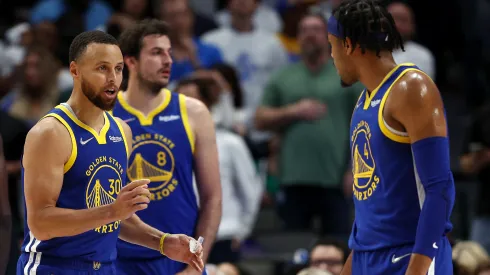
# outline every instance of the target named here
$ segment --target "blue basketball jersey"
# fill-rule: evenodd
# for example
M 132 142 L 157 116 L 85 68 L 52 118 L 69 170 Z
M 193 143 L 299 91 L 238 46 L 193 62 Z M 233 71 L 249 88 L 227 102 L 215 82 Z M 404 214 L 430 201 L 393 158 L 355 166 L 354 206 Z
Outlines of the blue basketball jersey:
M 165 94 L 163 103 L 146 116 L 139 111 L 131 107 L 124 99 L 121 91 L 118 96 L 118 100 L 112 112 L 115 117 L 119 117 L 131 127 L 133 135 L 133 148 L 129 161 L 126 180 L 131 181 L 144 178 L 150 179 L 149 189 L 151 193 L 149 208 L 138 212 L 138 216 L 145 222 L 158 229 L 168 233 L 178 233 L 193 236 L 198 218 L 198 208 L 197 197 L 193 187 L 193 156 L 194 140 L 187 114 L 184 96 L 162 89 Z M 119 258 L 146 259 L 161 257 L 159 252 L 144 247 L 131 244 L 121 240 L 117 244 Z
M 97 207 L 113 203 L 124 184 L 128 155 L 123 128 L 111 115 L 106 112 L 104 114 L 105 123 L 99 133 L 79 120 L 66 105 L 59 105 L 49 112 L 44 118 L 53 117 L 65 126 L 71 136 L 72 148 L 71 156 L 64 167 L 63 183 L 56 207 L 79 210 Z M 22 252 L 41 252 L 36 254 L 36 259 L 28 259 L 42 262 L 42 256 L 65 258 L 73 258 L 83 261 L 92 261 L 102 263 L 111 262 L 116 259 L 116 244 L 120 228 L 120 220 L 93 229 L 76 236 L 64 237 L 58 237 L 43 241 L 37 240 L 29 229 L 26 212 L 25 219 L 25 234 L 22 248 Z M 22 186 L 24 186 L 24 169 L 22 169 Z M 39 156 L 39 161 L 42 161 L 42 156 Z
M 378 87 L 369 94 L 364 89 L 353 112 L 350 131 L 351 137 L 350 141 L 352 158 L 352 167 L 354 179 L 353 190 L 355 209 L 355 220 L 349 242 L 349 246 L 356 251 L 368 251 L 411 244 L 415 243 L 416 232 L 419 218 L 424 201 L 424 188 L 415 171 L 409 136 L 390 127 L 383 118 L 383 109 L 391 88 L 397 80 L 409 71 L 420 71 L 414 64 L 400 64 L 389 73 Z M 450 231 L 452 227 L 448 217 L 446 228 L 446 232 Z

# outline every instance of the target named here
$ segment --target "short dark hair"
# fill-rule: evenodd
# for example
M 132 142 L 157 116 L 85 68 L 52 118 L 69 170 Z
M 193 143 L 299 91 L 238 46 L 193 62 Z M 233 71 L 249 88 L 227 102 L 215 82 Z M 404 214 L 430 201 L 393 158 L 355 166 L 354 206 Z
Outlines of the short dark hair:
M 337 248 L 343 252 L 343 258 L 344 262 L 348 259 L 349 251 L 348 247 L 345 242 L 344 242 L 338 238 L 330 237 L 329 236 L 325 236 L 320 238 L 315 242 L 310 251 L 310 253 L 318 246 L 333 246 Z
M 213 84 L 211 80 L 199 78 L 192 77 L 188 77 L 183 79 L 179 81 L 174 91 L 178 91 L 182 86 L 191 85 L 196 85 L 198 89 L 199 94 L 204 104 L 211 106 L 215 104 L 217 100 L 216 96 L 213 94 L 212 87 Z
M 119 43 L 122 53 L 124 57 L 129 56 L 138 58 L 143 45 L 143 41 L 144 37 L 151 35 L 157 35 L 168 36 L 169 32 L 169 27 L 167 23 L 161 20 L 153 19 L 145 19 L 135 24 L 124 30 L 119 37 Z
M 343 30 L 342 38 L 345 42 L 348 37 L 351 41 L 353 46 L 352 52 L 358 45 L 364 54 L 367 50 L 375 52 L 377 56 L 383 51 L 392 51 L 399 48 L 403 49 L 403 41 L 401 36 L 397 29 L 393 18 L 386 8 L 377 1 L 373 0 L 344 0 L 332 13 L 339 23 Z
M 118 45 L 117 40 L 113 36 L 102 31 L 94 30 L 96 31 L 89 31 L 83 32 L 76 36 L 73 40 L 70 46 L 69 51 L 69 62 L 77 61 L 80 56 L 84 53 L 88 45 L 92 43 L 114 45 Z

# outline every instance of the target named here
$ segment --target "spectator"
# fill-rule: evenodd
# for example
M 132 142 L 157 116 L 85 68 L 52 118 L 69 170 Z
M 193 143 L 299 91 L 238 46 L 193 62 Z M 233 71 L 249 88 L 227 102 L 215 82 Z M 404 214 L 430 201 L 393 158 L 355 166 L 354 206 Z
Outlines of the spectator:
M 460 159 L 460 166 L 462 171 L 468 174 L 477 175 L 478 185 L 478 189 L 476 201 L 476 217 L 472 220 L 470 239 L 479 243 L 488 251 L 490 251 L 490 236 L 488 233 L 490 230 L 490 201 L 488 198 L 490 195 L 490 133 L 487 129 L 490 129 L 490 106 L 488 104 L 475 113 L 470 126 L 467 132 L 466 140 L 464 143 L 463 154 Z
M 259 0 L 254 0 L 256 7 L 253 14 L 253 23 L 255 27 L 271 33 L 276 33 L 282 30 L 282 22 L 279 16 L 275 10 L 264 4 Z M 233 0 L 228 0 L 228 7 L 218 12 L 216 16 L 218 22 L 221 27 L 230 27 L 232 23 L 232 8 L 229 6 L 232 5 Z M 244 1 L 240 1 L 240 5 L 249 5 Z
M 397 64 L 406 63 L 414 63 L 423 71 L 432 78 L 435 79 L 435 61 L 433 56 L 429 49 L 417 43 L 412 40 L 415 33 L 415 21 L 412 9 L 408 5 L 398 1 L 396 1 L 388 6 L 388 10 L 392 15 L 395 21 L 396 26 L 404 41 L 404 51 L 399 49 L 392 53 Z
M 334 239 L 323 238 L 318 241 L 310 252 L 309 259 L 309 265 L 310 267 L 330 272 L 334 275 L 340 275 L 345 262 L 349 253 L 347 247 L 341 242 Z
M 69 14 L 77 16 L 71 19 L 73 20 L 79 20 L 83 25 L 82 31 L 89 30 L 94 30 L 103 27 L 108 21 L 112 13 L 112 8 L 104 0 L 41 0 L 32 8 L 31 12 L 30 23 L 34 25 L 46 21 L 55 22 L 65 15 Z
M 188 0 L 179 1 L 173 0 L 162 2 L 161 11 L 162 18 L 170 25 L 170 38 L 172 42 L 172 57 L 173 61 L 170 81 L 176 81 L 188 75 L 199 68 L 210 68 L 211 66 L 222 62 L 222 57 L 218 48 L 203 42 L 198 37 L 194 36 L 193 30 L 194 20 L 194 15 L 188 4 Z
M 219 264 L 224 262 L 235 263 L 240 259 L 240 245 L 250 234 L 255 221 L 259 205 L 262 189 L 261 183 L 256 173 L 251 156 L 243 140 L 237 135 L 229 131 L 218 126 L 216 129 L 216 135 L 219 158 L 221 181 L 223 197 L 228 199 L 223 200 L 223 204 L 222 217 L 215 244 L 210 253 L 208 263 Z M 176 91 L 190 97 L 198 98 L 210 109 L 215 104 L 217 99 L 211 90 L 211 82 L 203 79 L 189 79 L 179 82 Z
M 333 275 L 333 274 L 325 270 L 318 269 L 314 268 L 307 268 L 302 270 L 296 275 Z
M 456 265 L 459 272 L 463 275 L 474 275 L 478 267 L 484 263 L 488 262 L 490 260 L 489 256 L 482 246 L 475 242 L 469 241 L 461 241 L 456 244 L 452 249 L 452 255 L 453 261 Z
M 10 250 L 8 244 L 9 243 L 0 242 L 5 245 L 5 249 L 10 252 L 7 274 L 15 274 L 18 257 L 20 256 L 19 241 L 23 239 L 21 219 L 21 200 L 19 200 L 21 191 L 20 184 L 19 185 L 20 178 L 21 164 L 20 160 L 22 155 L 24 143 L 26 137 L 29 129 L 27 125 L 20 120 L 13 118 L 0 109 L 0 135 L 3 140 L 3 149 L 8 177 L 8 195 L 12 216 L 12 229 L 10 245 Z M 0 192 L 5 195 L 4 191 Z
M 57 85 L 57 78 L 60 71 L 59 64 L 52 54 L 44 48 L 36 47 L 31 47 L 27 52 L 24 62 L 20 68 L 21 74 L 21 78 L 19 82 L 19 86 L 12 91 L 2 100 L 0 105 L 3 110 L 7 112 L 12 116 L 22 120 L 32 125 L 36 122 L 57 104 L 60 99 L 60 92 Z
M 7 266 L 9 259 L 9 250 L 8 248 L 11 241 L 12 218 L 11 213 L 9 199 L 8 195 L 9 191 L 7 177 L 6 164 L 3 149 L 3 144 L 1 134 L 0 137 L 0 237 L 0 241 L 3 245 L 0 254 L 0 274 L 6 274 L 7 270 Z
M 118 11 L 113 14 L 108 21 L 105 28 L 107 32 L 115 37 L 119 37 L 124 29 L 140 20 L 147 18 L 154 18 L 151 5 L 150 0 L 122 0 L 119 5 Z
M 258 4 L 255 0 L 230 0 L 228 7 L 231 15 L 231 28 L 224 27 L 206 34 L 203 36 L 203 40 L 218 46 L 224 57 L 225 62 L 235 67 L 239 74 L 240 82 L 244 92 L 244 122 L 247 126 L 247 130 L 252 140 L 252 147 L 259 148 L 265 145 L 270 136 L 269 134 L 257 132 L 253 128 L 253 116 L 262 96 L 265 85 L 273 73 L 284 65 L 288 63 L 288 57 L 277 37 L 254 26 L 253 20 L 253 16 Z M 260 158 L 266 155 L 266 152 L 253 149 L 256 158 Z
M 192 5 L 190 5 L 189 0 L 158 0 L 155 2 L 159 4 L 158 8 L 161 12 L 162 8 L 162 5 L 172 2 L 185 2 L 186 6 L 191 7 L 193 16 L 193 33 L 197 38 L 208 32 L 218 28 L 218 26 L 212 17 L 208 17 L 200 13 L 200 8 L 192 9 Z M 203 0 L 198 0 L 200 4 L 204 4 Z M 160 13 L 161 19 L 163 19 L 164 15 Z
M 314 216 L 319 216 L 322 224 L 321 233 L 349 235 L 350 227 L 350 214 L 348 205 L 341 188 L 345 175 L 353 175 L 348 167 L 349 157 L 349 123 L 352 111 L 361 91 L 361 86 L 356 85 L 347 89 L 341 88 L 341 82 L 330 56 L 328 47 L 326 22 L 321 15 L 309 14 L 300 21 L 298 35 L 302 56 L 301 62 L 289 65 L 271 79 L 266 88 L 261 107 L 258 108 L 255 119 L 257 128 L 276 131 L 280 135 L 279 170 L 280 189 L 276 197 L 280 214 L 287 230 L 310 230 Z M 352 191 L 352 180 L 346 181 L 347 190 Z

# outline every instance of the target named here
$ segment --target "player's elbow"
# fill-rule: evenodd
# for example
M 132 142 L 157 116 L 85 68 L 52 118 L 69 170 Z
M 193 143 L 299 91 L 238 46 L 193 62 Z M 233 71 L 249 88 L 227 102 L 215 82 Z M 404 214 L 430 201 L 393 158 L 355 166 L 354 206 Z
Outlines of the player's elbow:
M 28 223 L 29 229 L 32 234 L 36 239 L 40 241 L 44 241 L 48 240 L 52 238 L 49 233 L 47 229 L 43 227 L 43 224 L 41 220 L 36 218 L 28 218 Z

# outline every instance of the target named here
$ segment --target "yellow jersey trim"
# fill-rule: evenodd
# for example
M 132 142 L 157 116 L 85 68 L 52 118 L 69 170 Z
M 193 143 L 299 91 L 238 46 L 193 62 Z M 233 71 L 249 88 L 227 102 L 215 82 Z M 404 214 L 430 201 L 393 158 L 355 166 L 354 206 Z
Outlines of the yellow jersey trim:
M 92 128 L 81 121 L 69 110 L 64 106 L 59 104 L 56 108 L 61 110 L 77 125 L 91 133 L 96 139 L 99 144 L 105 144 L 107 143 L 106 138 L 107 133 L 110 127 L 110 122 L 105 111 L 103 114 L 104 116 L 104 124 L 99 133 Z
M 396 142 L 409 144 L 411 139 L 407 136 L 403 136 L 395 133 L 389 129 L 388 128 L 385 124 L 385 122 L 383 116 L 383 112 L 385 104 L 394 84 L 403 76 L 408 72 L 411 71 L 416 71 L 424 73 L 420 69 L 414 68 L 408 68 L 401 72 L 400 74 L 393 82 L 387 90 L 382 99 L 378 112 L 378 123 L 382 133 L 388 138 L 391 140 Z
M 137 117 L 139 121 L 141 126 L 149 126 L 153 124 L 153 120 L 155 116 L 164 111 L 170 102 L 171 98 L 171 94 L 170 90 L 166 89 L 161 89 L 164 94 L 164 99 L 162 103 L 156 108 L 150 112 L 146 116 L 140 111 L 134 108 L 130 105 L 127 102 L 124 98 L 122 92 L 119 92 L 117 97 L 123 109 L 124 109 L 129 113 Z
M 363 109 L 366 110 L 368 109 L 372 99 L 373 99 L 378 91 L 385 82 L 390 78 L 393 73 L 402 66 L 415 66 L 415 64 L 411 63 L 403 63 L 399 64 L 388 73 L 381 82 L 374 90 L 369 93 L 366 90 L 365 96 L 366 98 Z
M 123 140 L 123 141 L 125 145 L 127 155 L 127 159 L 129 159 L 130 155 L 129 144 L 128 146 L 126 135 L 124 129 L 122 125 L 118 119 L 117 119 L 112 116 L 112 114 L 109 114 L 112 118 L 116 124 L 118 128 L 121 133 Z M 133 141 L 128 141 L 131 142 Z
M 186 99 L 184 95 L 180 94 L 179 95 L 179 103 L 182 120 L 189 142 L 190 143 L 192 152 L 194 153 L 195 147 L 195 142 L 194 135 L 191 128 L 187 111 L 186 103 Z
M 70 156 L 68 160 L 64 165 L 64 174 L 66 174 L 71 168 L 75 162 L 75 161 L 77 157 L 77 144 L 75 136 L 73 131 L 69 124 L 60 115 L 53 113 L 51 113 L 46 115 L 41 119 L 43 119 L 47 117 L 53 117 L 63 124 L 64 126 L 68 131 L 71 138 L 72 148 Z

